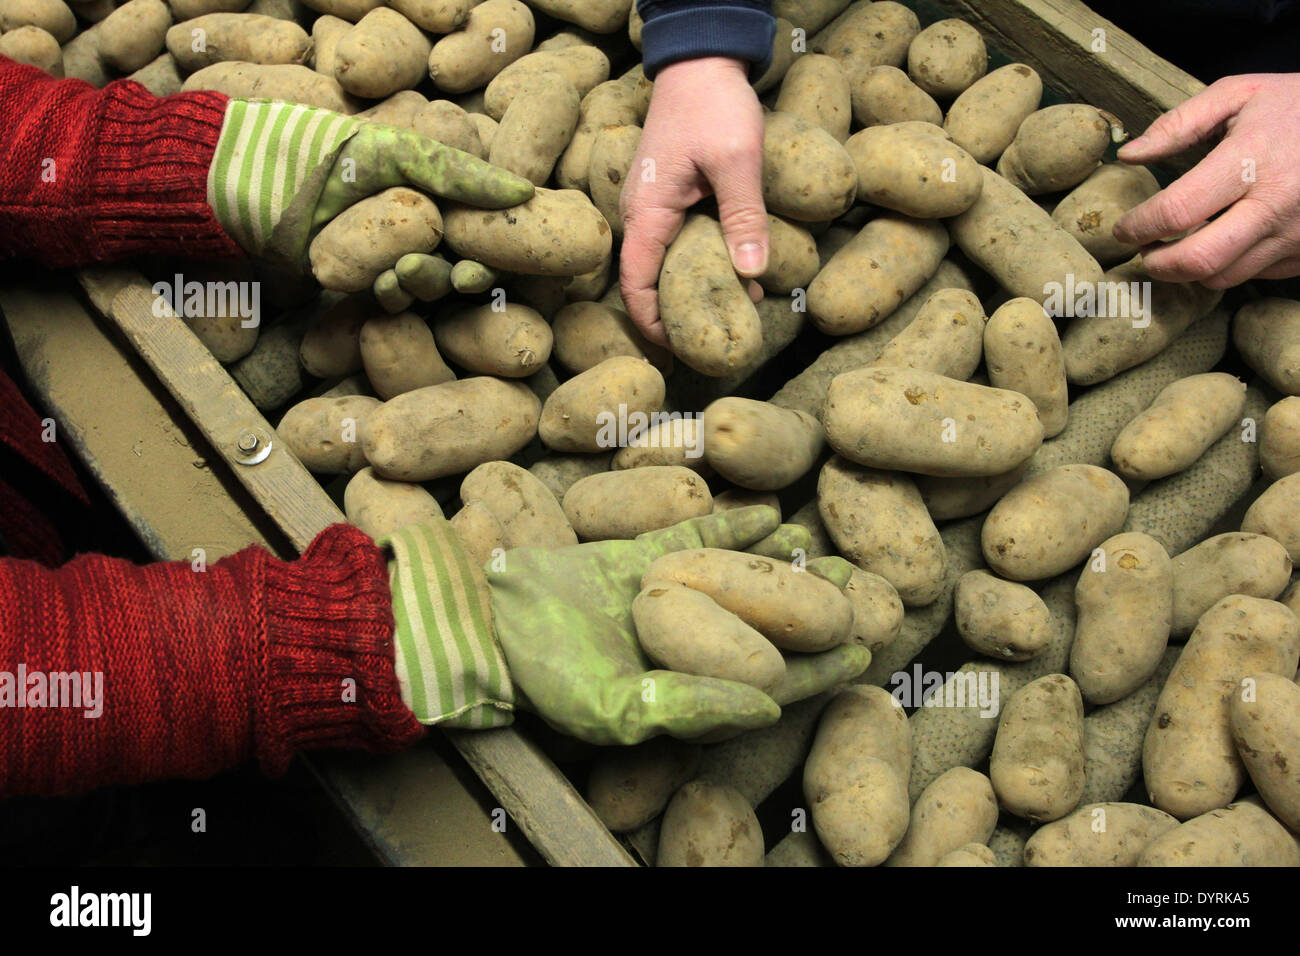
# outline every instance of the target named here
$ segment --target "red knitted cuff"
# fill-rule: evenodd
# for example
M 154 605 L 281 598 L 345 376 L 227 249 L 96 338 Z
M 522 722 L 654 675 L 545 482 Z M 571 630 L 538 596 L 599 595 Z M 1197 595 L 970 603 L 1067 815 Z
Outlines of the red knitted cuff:
M 424 730 L 401 700 L 394 668 L 394 623 L 385 557 L 366 535 L 349 525 L 337 525 L 320 534 L 298 561 L 287 563 L 268 558 L 264 580 L 266 639 L 262 668 L 265 691 L 258 703 L 258 756 L 266 773 L 281 773 L 298 750 L 326 747 L 358 747 L 385 752 L 403 748 L 421 737 Z

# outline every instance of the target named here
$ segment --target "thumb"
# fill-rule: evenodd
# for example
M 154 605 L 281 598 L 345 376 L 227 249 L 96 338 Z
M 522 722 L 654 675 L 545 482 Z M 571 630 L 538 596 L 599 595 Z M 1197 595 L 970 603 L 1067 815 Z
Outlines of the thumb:
M 727 550 L 741 550 L 773 533 L 780 525 L 780 516 L 776 509 L 765 505 L 754 506 L 718 512 L 684 521 L 670 527 L 643 533 L 636 538 L 638 543 L 649 546 L 659 555 L 676 551 L 701 548 L 715 548 Z
M 755 278 L 767 271 L 769 258 L 769 239 L 767 215 L 762 195 L 761 175 L 762 155 L 761 150 L 731 164 L 723 175 L 710 178 L 718 206 L 720 223 L 734 268 L 742 277 Z

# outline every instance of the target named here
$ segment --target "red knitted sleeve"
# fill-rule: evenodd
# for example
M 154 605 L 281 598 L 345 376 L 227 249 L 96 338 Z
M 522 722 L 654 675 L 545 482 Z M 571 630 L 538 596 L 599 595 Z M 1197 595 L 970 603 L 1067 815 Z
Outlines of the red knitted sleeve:
M 28 561 L 0 560 L 0 795 L 73 793 L 103 786 L 172 778 L 203 778 L 255 757 L 269 774 L 284 771 L 295 752 L 316 747 L 359 747 L 380 751 L 396 750 L 421 737 L 422 728 L 401 701 L 393 661 L 393 618 L 384 556 L 362 532 L 338 524 L 322 533 L 298 561 L 284 562 L 255 547 L 206 567 L 177 562 L 140 566 L 100 556 L 81 556 L 56 571 Z
M 106 262 L 148 252 L 198 258 L 242 256 L 241 248 L 222 230 L 206 200 L 207 173 L 221 129 L 227 98 L 216 92 L 193 92 L 158 99 L 137 83 L 119 80 L 99 91 L 84 81 L 56 79 L 37 69 L 0 57 L 0 236 L 0 256 L 27 256 L 50 266 Z

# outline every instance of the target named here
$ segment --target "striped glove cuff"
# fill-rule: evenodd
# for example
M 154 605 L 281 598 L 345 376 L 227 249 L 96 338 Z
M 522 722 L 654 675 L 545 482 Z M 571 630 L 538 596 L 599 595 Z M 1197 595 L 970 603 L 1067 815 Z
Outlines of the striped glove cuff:
M 507 666 L 493 629 L 490 595 L 483 571 L 472 563 L 460 545 L 448 521 L 438 519 L 408 527 L 378 540 L 379 547 L 391 550 L 389 569 L 395 626 L 395 663 L 402 699 L 423 725 L 440 724 L 461 729 L 483 729 L 508 725 L 513 721 L 514 693 Z
M 260 253 L 268 246 L 273 230 L 297 192 L 323 163 L 331 167 L 341 146 L 362 127 L 361 121 L 324 109 L 264 100 L 230 99 L 207 180 L 207 199 L 222 227 L 249 253 Z

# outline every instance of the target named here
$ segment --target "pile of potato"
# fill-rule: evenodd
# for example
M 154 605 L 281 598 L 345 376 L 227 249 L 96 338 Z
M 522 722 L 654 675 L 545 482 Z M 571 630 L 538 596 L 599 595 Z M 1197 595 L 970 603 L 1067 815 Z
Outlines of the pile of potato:
M 278 434 L 312 471 L 337 478 L 348 519 L 373 536 L 445 511 L 473 556 L 631 536 L 715 510 L 765 502 L 803 530 L 756 548 L 764 560 L 704 551 L 669 557 L 652 567 L 633 611 L 648 658 L 670 667 L 776 688 L 788 655 L 859 641 L 876 656 L 858 684 L 787 708 L 775 727 L 709 746 L 665 739 L 595 753 L 587 796 L 604 822 L 661 865 L 1030 865 L 1300 865 L 1300 589 L 1289 587 L 1300 534 L 1300 301 L 1257 297 L 1229 317 L 1206 288 L 1147 281 L 1135 251 L 1110 235 L 1116 218 L 1159 190 L 1152 172 L 1105 161 L 1125 133 L 1111 115 L 1085 104 L 1044 105 L 1040 75 L 1020 62 L 991 69 L 982 36 L 959 19 L 922 25 L 910 7 L 887 0 L 781 0 L 773 65 L 755 84 L 766 107 L 763 184 L 773 249 L 758 305 L 732 270 L 714 210 L 701 206 L 668 249 L 658 293 L 672 353 L 645 341 L 628 318 L 615 283 L 621 185 L 630 177 L 652 86 L 636 64 L 641 22 L 627 0 L 232 0 L 0 1 L 0 53 L 97 84 L 128 74 L 160 94 L 201 88 L 315 104 L 415 130 L 517 172 L 539 186 L 529 204 L 503 212 L 458 208 L 400 188 L 365 201 L 327 227 L 312 246 L 313 282 L 270 282 L 279 318 L 250 333 L 225 315 L 186 319 L 262 409 L 282 412 Z M 939 707 L 890 692 L 941 632 L 967 645 L 970 662 L 937 678 Z M 780 582 L 798 561 L 834 554 L 856 565 L 848 588 L 797 606 Z M 1143 314 L 1061 315 L 1062 296 L 1097 285 L 1151 292 Z M 791 774 L 801 773 L 805 799 L 784 839 L 766 841 L 755 810 Z M 794 343 L 823 342 L 822 354 L 764 401 L 751 384 Z M 443 263 L 418 291 L 397 286 L 430 253 Z M 981 683 L 999 689 L 993 711 L 961 693 Z M 611 417 L 642 425 L 610 438 Z

